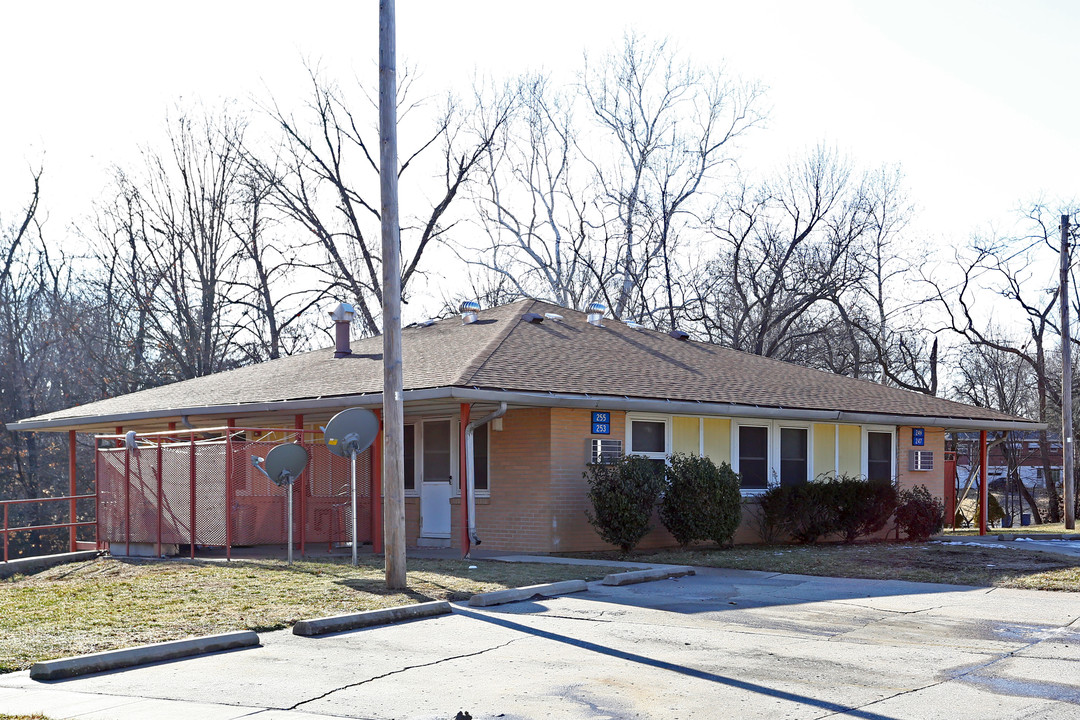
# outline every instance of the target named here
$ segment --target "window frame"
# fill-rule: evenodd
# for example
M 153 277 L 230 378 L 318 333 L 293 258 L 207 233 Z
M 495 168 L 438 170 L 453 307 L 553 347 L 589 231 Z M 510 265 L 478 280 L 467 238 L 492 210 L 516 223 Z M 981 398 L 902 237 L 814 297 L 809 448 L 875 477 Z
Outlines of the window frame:
M 807 482 L 812 482 L 816 476 L 814 466 L 814 422 L 799 420 L 756 418 L 745 418 L 731 417 L 731 435 L 730 440 L 732 469 L 737 473 L 741 473 L 739 458 L 740 453 L 739 430 L 742 426 L 761 427 L 767 428 L 767 451 L 766 488 L 740 488 L 740 492 L 743 497 L 757 497 L 780 484 L 780 429 L 792 429 L 807 430 Z
M 895 485 L 898 478 L 898 462 L 897 457 L 899 452 L 897 426 L 873 425 L 861 425 L 861 446 L 860 471 L 863 478 L 869 478 L 869 433 L 876 433 L 887 434 L 891 436 L 890 468 L 890 482 Z
M 636 455 L 650 459 L 663 460 L 665 465 L 669 464 L 673 446 L 672 415 L 665 415 L 661 414 L 628 412 L 625 419 L 625 434 L 624 455 Z M 662 423 L 664 427 L 664 452 L 635 452 L 632 445 L 632 430 L 634 421 Z
M 806 477 L 803 482 L 812 482 L 816 477 L 813 465 L 813 453 L 814 443 L 812 423 L 807 422 L 782 420 L 774 422 L 775 432 L 775 457 L 773 461 L 778 484 L 782 485 L 781 470 L 782 466 L 781 447 L 781 435 L 783 430 L 804 430 L 806 434 L 806 444 L 805 448 L 806 458 Z
M 422 462 L 419 458 L 422 438 L 422 422 L 417 420 L 408 420 L 403 422 L 403 426 L 413 426 L 413 488 L 404 487 L 404 497 L 420 497 L 420 485 L 422 474 Z M 381 478 L 374 478 L 374 481 L 381 483 Z
M 473 434 L 474 448 L 474 453 L 473 457 L 474 467 L 474 497 L 480 498 L 485 497 L 490 497 L 492 481 L 491 470 L 491 440 L 492 432 L 491 421 L 484 426 L 486 429 L 486 461 L 487 481 L 488 487 L 484 489 L 475 488 L 475 466 L 476 458 L 475 429 Z M 458 496 L 460 496 L 460 486 L 458 486 Z

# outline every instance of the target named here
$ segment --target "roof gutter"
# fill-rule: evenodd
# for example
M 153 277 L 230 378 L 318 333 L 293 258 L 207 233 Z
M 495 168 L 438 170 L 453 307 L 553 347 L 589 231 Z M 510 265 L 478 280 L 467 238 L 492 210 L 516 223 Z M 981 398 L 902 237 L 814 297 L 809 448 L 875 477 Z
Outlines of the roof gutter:
M 1045 423 L 1021 420 L 998 420 L 943 416 L 929 416 L 818 410 L 750 405 L 575 394 L 454 387 L 440 387 L 403 391 L 402 396 L 404 403 L 445 399 L 474 402 L 509 403 L 520 406 L 559 407 L 769 419 L 781 419 L 854 424 L 922 425 L 958 430 L 1042 430 L 1048 428 Z M 307 410 L 347 407 L 382 407 L 382 393 L 370 393 L 298 400 L 191 407 L 96 416 L 21 421 L 6 424 L 8 429 L 14 431 L 58 430 L 90 425 L 120 425 L 163 417 L 229 415 L 274 412 L 294 413 Z

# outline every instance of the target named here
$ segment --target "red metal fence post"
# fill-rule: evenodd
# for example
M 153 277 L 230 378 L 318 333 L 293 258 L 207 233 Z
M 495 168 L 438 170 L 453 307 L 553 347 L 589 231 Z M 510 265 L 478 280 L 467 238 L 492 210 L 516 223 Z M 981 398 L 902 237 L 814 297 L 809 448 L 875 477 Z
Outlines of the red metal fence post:
M 371 447 L 371 488 L 369 494 L 371 505 L 371 525 L 372 547 L 375 554 L 383 552 L 382 504 L 381 483 L 382 472 L 381 468 L 382 456 L 382 414 L 381 409 L 374 409 L 374 413 L 379 422 L 379 430 L 375 440 Z
M 467 403 L 460 403 L 459 439 L 459 477 L 460 495 L 459 518 L 461 527 L 460 534 L 462 557 L 466 557 L 470 551 L 470 545 L 468 521 L 468 497 L 467 476 L 468 460 L 466 452 L 466 432 L 470 417 L 471 406 Z
M 130 556 L 130 526 L 131 522 L 130 513 L 130 460 L 131 450 L 125 444 L 124 467 L 124 504 L 125 526 L 125 555 Z
M 4 539 L 3 543 L 4 551 L 4 563 L 8 562 L 9 558 L 8 551 L 8 534 L 7 530 L 9 526 L 8 517 L 8 504 L 5 503 L 3 510 L 3 521 Z
M 76 431 L 72 430 L 68 432 L 69 442 L 69 495 L 73 497 L 77 494 L 76 489 Z M 71 552 L 77 551 L 77 536 L 75 523 L 77 522 L 77 514 L 76 501 L 72 499 L 69 505 L 71 526 L 69 530 L 69 543 Z
M 161 547 L 162 539 L 163 489 L 163 462 L 162 437 L 158 436 L 156 448 L 157 472 L 157 483 L 156 536 L 156 554 L 159 559 L 162 555 Z
M 195 433 L 193 430 L 190 434 L 190 494 L 189 498 L 190 502 L 190 559 L 195 559 L 196 531 L 196 448 Z
M 95 545 L 97 550 L 100 551 L 104 549 L 104 544 L 102 540 L 103 534 L 101 528 L 100 495 L 99 460 L 98 461 L 99 447 L 99 442 L 95 435 L 93 443 L 93 457 L 95 516 Z
M 299 487 L 299 512 L 300 518 L 299 535 L 300 553 L 302 557 L 305 555 L 306 543 L 306 529 L 307 523 L 305 478 L 310 472 L 310 468 L 311 462 L 309 453 L 309 467 L 305 468 L 308 472 L 302 472 L 298 483 L 296 483 Z M 294 426 L 297 431 L 296 436 L 296 443 L 304 445 L 303 421 L 305 417 L 301 414 L 294 415 Z
M 231 560 L 232 530 L 232 483 L 233 461 L 233 429 L 236 423 L 234 418 L 229 418 L 227 422 L 226 439 L 226 481 L 225 485 L 226 547 L 227 560 Z
M 988 475 L 987 465 L 988 461 L 987 444 L 987 432 L 984 430 L 980 432 L 979 448 L 980 458 L 980 481 L 979 514 L 980 519 L 979 526 L 979 535 L 987 535 L 988 519 L 988 483 L 987 479 Z

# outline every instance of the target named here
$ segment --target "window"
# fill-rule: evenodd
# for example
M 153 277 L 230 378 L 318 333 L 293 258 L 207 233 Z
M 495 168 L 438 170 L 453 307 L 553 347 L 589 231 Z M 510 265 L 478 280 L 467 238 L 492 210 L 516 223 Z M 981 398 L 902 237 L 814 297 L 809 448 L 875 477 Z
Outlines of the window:
M 807 482 L 809 473 L 808 450 L 808 430 L 804 428 L 780 428 L 780 480 L 782 486 L 798 485 Z
M 415 482 L 415 425 L 404 425 L 404 439 L 403 443 L 404 451 L 404 489 L 407 491 L 415 491 L 416 487 Z M 379 478 L 375 482 L 382 482 Z
M 867 432 L 867 479 L 891 481 L 892 477 L 892 434 L 885 432 Z
M 669 436 L 669 428 L 670 418 L 651 416 L 637 417 L 627 416 L 628 454 L 638 455 L 652 460 L 658 472 L 663 472 L 667 461 Z
M 742 489 L 768 489 L 768 427 L 754 426 L 739 426 L 738 431 L 738 447 L 739 471 L 742 478 Z
M 473 466 L 474 488 L 479 494 L 489 491 L 488 468 L 489 449 L 488 444 L 488 425 L 485 424 L 476 428 L 473 434 Z

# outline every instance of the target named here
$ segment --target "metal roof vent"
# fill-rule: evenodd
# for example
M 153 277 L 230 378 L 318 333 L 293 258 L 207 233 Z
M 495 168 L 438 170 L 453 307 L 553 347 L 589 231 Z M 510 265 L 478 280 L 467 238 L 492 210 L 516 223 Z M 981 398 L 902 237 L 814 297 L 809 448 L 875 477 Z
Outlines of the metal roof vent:
M 545 317 L 538 314 L 530 312 L 523 315 L 522 318 L 525 322 L 536 324 L 540 324 L 544 322 Z
M 587 319 L 589 323 L 599 327 L 603 327 L 602 321 L 607 309 L 603 303 L 595 302 L 586 307 Z
M 667 334 L 671 337 L 679 341 L 688 341 L 690 336 L 686 332 L 678 330 L 672 330 Z
M 564 320 L 563 316 L 555 313 L 545 313 L 544 316 L 547 319 L 557 322 L 561 322 Z
M 335 352 L 334 357 L 339 358 L 351 356 L 350 335 L 350 326 L 355 314 L 353 306 L 345 303 L 340 303 L 330 314 L 331 318 L 335 321 Z
M 640 331 L 645 330 L 645 326 L 638 323 L 632 320 L 625 321 L 626 326 L 632 329 Z
M 479 302 L 468 300 L 461 303 L 459 307 L 459 311 L 461 315 L 462 324 L 465 325 L 475 323 L 478 318 L 478 313 L 481 308 Z

